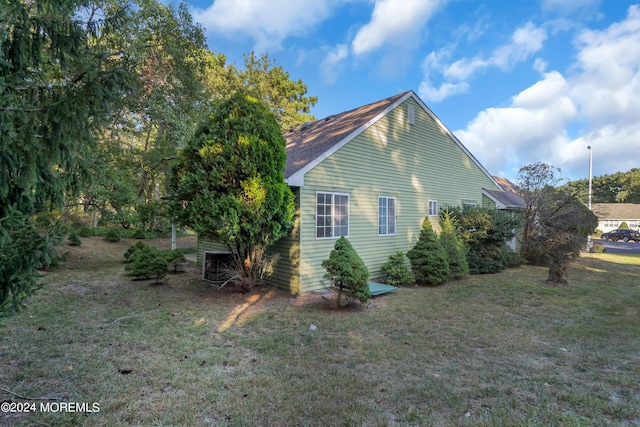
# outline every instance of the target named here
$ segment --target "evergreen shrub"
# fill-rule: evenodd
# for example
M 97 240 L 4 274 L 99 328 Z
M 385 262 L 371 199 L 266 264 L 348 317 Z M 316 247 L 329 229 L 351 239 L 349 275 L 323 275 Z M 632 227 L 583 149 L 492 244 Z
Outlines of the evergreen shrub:
M 421 231 L 418 240 L 413 248 L 406 253 L 410 261 L 414 275 L 418 284 L 427 285 L 437 285 L 447 281 L 450 275 L 449 263 L 447 255 L 438 238 L 433 229 L 427 216 L 423 222 Z
M 415 278 L 405 263 L 405 255 L 402 251 L 398 251 L 393 254 L 389 255 L 389 258 L 387 262 L 380 267 L 386 275 L 385 283 L 392 286 L 404 286 L 412 284 L 415 282 Z
M 337 240 L 328 258 L 322 262 L 322 266 L 327 270 L 325 277 L 331 280 L 332 284 L 339 289 L 337 306 L 340 307 L 343 293 L 349 298 L 353 298 L 357 299 L 361 302 L 366 302 L 371 296 L 368 281 L 369 272 L 364 263 L 348 240 L 344 236 Z

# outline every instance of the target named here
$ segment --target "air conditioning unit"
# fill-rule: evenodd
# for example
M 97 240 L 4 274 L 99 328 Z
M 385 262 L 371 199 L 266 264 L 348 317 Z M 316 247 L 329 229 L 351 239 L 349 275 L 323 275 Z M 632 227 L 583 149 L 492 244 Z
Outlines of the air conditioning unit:
M 215 283 L 225 283 L 231 276 L 229 272 L 229 268 L 232 264 L 232 254 L 225 252 L 204 252 L 203 273 L 203 279 Z

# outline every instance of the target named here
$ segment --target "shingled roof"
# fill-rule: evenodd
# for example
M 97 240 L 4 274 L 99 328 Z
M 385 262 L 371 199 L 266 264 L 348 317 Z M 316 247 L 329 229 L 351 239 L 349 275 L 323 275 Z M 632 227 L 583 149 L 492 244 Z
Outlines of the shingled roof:
M 597 216 L 599 220 L 625 220 L 640 219 L 640 204 L 628 203 L 594 203 L 592 206 L 592 210 Z
M 354 136 L 381 117 L 385 111 L 412 91 L 407 91 L 382 100 L 316 121 L 302 124 L 285 132 L 286 146 L 288 156 L 285 169 L 285 179 L 289 178 L 296 173 L 329 152 L 339 143 L 350 136 Z
M 494 176 L 494 179 L 505 191 L 491 190 L 485 190 L 492 198 L 504 206 L 503 208 L 511 209 L 516 208 L 522 208 L 526 207 L 525 201 L 519 193 L 518 188 L 510 181 L 504 178 Z

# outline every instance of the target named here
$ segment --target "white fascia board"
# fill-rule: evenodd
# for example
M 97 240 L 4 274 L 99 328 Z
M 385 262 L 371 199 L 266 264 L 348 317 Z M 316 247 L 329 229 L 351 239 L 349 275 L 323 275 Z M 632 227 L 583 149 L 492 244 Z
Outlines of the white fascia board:
M 371 126 L 410 97 L 416 95 L 411 91 L 399 99 L 373 118 L 355 130 L 305 166 L 285 180 L 290 186 L 300 187 L 304 186 L 304 175 L 330 156 Z

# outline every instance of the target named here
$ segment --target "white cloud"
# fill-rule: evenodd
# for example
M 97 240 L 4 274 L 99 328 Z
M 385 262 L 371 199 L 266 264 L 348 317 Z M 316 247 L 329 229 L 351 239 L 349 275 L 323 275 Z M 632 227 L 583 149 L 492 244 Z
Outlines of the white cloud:
M 304 35 L 320 23 L 327 19 L 336 0 L 293 1 L 289 0 L 215 0 L 207 9 L 196 9 L 193 14 L 195 20 L 204 26 L 207 31 L 215 31 L 231 36 L 243 34 L 255 39 L 255 49 L 260 52 L 272 48 L 280 48 L 282 41 L 291 35 L 298 36 Z
M 366 54 L 379 48 L 385 44 L 404 40 L 408 43 L 412 42 L 410 38 L 416 35 L 430 18 L 439 8 L 443 4 L 443 0 L 376 0 L 371 20 L 358 31 L 352 43 L 352 49 L 355 55 Z
M 323 61 L 320 65 L 321 74 L 322 74 L 324 82 L 329 85 L 334 84 L 337 78 L 337 73 L 336 69 L 340 68 L 341 62 L 348 57 L 348 46 L 345 44 L 338 44 L 335 48 L 330 50 Z
M 547 37 L 545 30 L 535 26 L 530 22 L 514 32 L 509 43 L 499 47 L 494 50 L 489 58 L 485 59 L 480 56 L 470 59 L 464 58 L 455 62 L 443 70 L 443 75 L 447 78 L 453 80 L 464 80 L 469 78 L 478 71 L 490 67 L 496 67 L 502 70 L 506 71 L 510 69 L 516 64 L 527 59 L 532 54 L 540 50 Z
M 513 176 L 519 167 L 527 163 L 542 161 L 561 168 L 565 177 L 583 178 L 587 176 L 588 145 L 592 146 L 594 155 L 594 175 L 599 175 L 613 171 L 625 171 L 638 166 L 637 156 L 640 151 L 640 6 L 630 6 L 626 19 L 603 30 L 585 30 L 578 35 L 576 43 L 577 51 L 576 60 L 566 77 L 555 71 L 544 74 L 542 79 L 513 97 L 509 106 L 504 108 L 490 108 L 479 113 L 468 125 L 466 129 L 455 132 L 461 140 L 489 170 Z M 570 135 L 567 130 L 578 123 L 581 127 L 579 135 Z
M 472 58 L 463 58 L 448 64 L 448 62 L 455 47 L 448 47 L 429 53 L 423 63 L 424 78 L 420 86 L 419 93 L 426 101 L 439 102 L 450 96 L 467 92 L 470 86 L 468 81 L 478 72 L 491 67 L 499 68 L 504 71 L 508 71 L 518 63 L 528 59 L 533 54 L 539 51 L 547 37 L 546 31 L 542 27 L 537 27 L 530 22 L 515 30 L 511 37 L 510 42 L 496 48 L 488 58 L 478 55 Z M 437 89 L 433 84 L 432 74 L 442 75 L 443 81 Z M 542 70 L 546 65 L 538 61 L 535 66 Z

